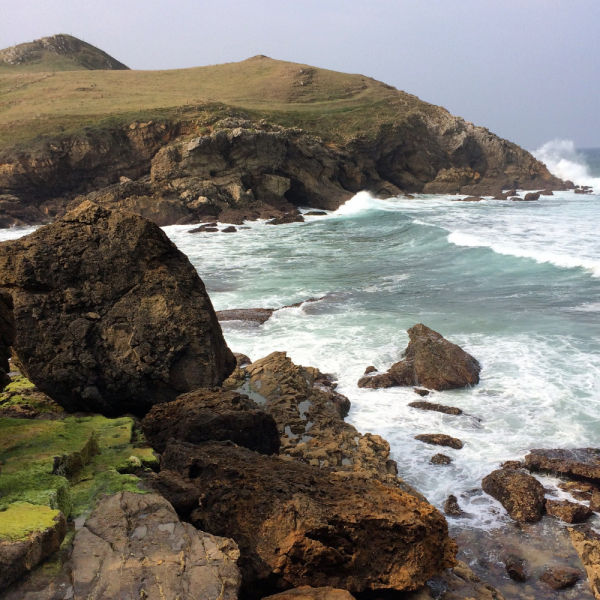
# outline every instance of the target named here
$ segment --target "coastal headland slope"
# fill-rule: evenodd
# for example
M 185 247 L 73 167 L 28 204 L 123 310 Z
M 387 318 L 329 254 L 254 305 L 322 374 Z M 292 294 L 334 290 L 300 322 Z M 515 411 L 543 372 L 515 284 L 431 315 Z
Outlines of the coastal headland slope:
M 139 212 L 163 225 L 178 222 L 199 222 L 229 209 L 246 211 L 245 219 L 267 212 L 277 217 L 299 205 L 332 209 L 363 189 L 381 196 L 422 193 L 500 194 L 502 189 L 557 189 L 569 187 L 524 149 L 439 107 L 371 78 L 256 56 L 241 62 L 169 71 L 103 70 L 70 70 L 76 59 L 61 55 L 50 67 L 48 61 L 34 59 L 12 66 L 6 62 L 10 49 L 1 52 L 0 58 L 0 129 L 0 226 L 50 222 L 64 213 L 75 198 L 124 183 L 122 177 L 141 183 L 143 188 L 108 189 L 101 202 Z M 164 148 L 172 148 L 171 158 L 182 167 L 166 166 Z M 252 164 L 243 158 L 249 155 L 260 157 Z M 191 149 L 187 146 L 194 140 L 204 140 Z M 266 145 L 271 149 L 265 154 L 258 151 Z

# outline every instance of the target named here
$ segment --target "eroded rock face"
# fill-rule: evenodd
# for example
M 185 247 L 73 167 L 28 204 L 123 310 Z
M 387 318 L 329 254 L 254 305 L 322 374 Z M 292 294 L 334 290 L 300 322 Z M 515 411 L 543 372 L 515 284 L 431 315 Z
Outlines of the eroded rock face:
M 155 450 L 164 452 L 168 438 L 195 444 L 199 444 L 208 441 L 230 441 L 263 454 L 278 454 L 280 441 L 276 423 L 272 416 L 263 410 L 253 401 L 246 396 L 235 392 L 227 392 L 220 390 L 199 389 L 178 397 L 175 401 L 154 406 L 142 422 L 144 434 Z
M 595 483 L 600 483 L 600 449 L 592 448 L 582 448 L 578 449 L 533 449 L 525 458 L 525 467 L 532 471 L 538 471 L 554 473 L 563 475 L 577 479 L 589 480 Z
M 8 374 L 10 370 L 9 361 L 11 354 L 11 348 L 14 343 L 16 334 L 13 312 L 13 304 L 12 297 L 6 292 L 0 291 L 0 392 L 10 383 L 10 378 Z
M 54 224 L 42 228 L 27 237 L 0 245 L 0 288 L 9 289 L 14 302 L 14 314 L 18 333 L 14 348 L 29 380 L 67 410 L 101 413 L 108 416 L 131 413 L 143 416 L 154 404 L 173 400 L 179 395 L 197 388 L 219 385 L 235 368 L 235 359 L 227 347 L 210 300 L 194 267 L 155 224 L 137 215 L 107 210 L 88 201 Z
M 305 587 L 293 589 L 270 596 L 262 600 L 353 600 L 353 596 L 348 591 L 329 587 L 314 588 L 306 585 Z
M 4 519 L 27 522 L 27 512 L 36 513 L 40 511 L 44 513 L 41 517 L 37 516 L 31 517 L 32 523 L 36 521 L 42 522 L 48 521 L 48 526 L 30 532 L 21 539 L 11 539 L 3 538 L 0 533 L 0 592 L 9 585 L 38 564 L 51 554 L 58 550 L 67 532 L 66 520 L 62 512 L 43 507 L 24 504 L 19 506 L 12 505 L 0 516 L 0 520 Z
M 586 506 L 566 500 L 562 501 L 554 500 L 546 500 L 546 510 L 548 514 L 561 519 L 561 520 L 571 524 L 580 523 L 588 519 L 592 514 L 592 510 Z
M 540 521 L 544 513 L 545 501 L 545 493 L 542 484 L 532 476 L 520 471 L 506 468 L 494 471 L 482 480 L 482 487 L 484 491 L 500 502 L 514 520 L 527 523 Z
M 401 386 L 422 386 L 439 391 L 464 387 L 468 385 L 476 385 L 479 381 L 480 366 L 477 360 L 458 346 L 450 342 L 438 333 L 422 324 L 418 324 L 408 330 L 410 341 L 404 353 L 404 358 L 392 366 L 387 373 L 378 375 L 363 377 L 358 382 L 359 387 L 366 387 L 371 388 Z
M 435 508 L 398 489 L 375 480 L 336 477 L 332 471 L 315 468 L 302 463 L 261 455 L 229 443 L 209 443 L 197 446 L 171 441 L 162 457 L 161 468 L 176 472 L 196 485 L 202 503 L 191 515 L 191 521 L 199 528 L 217 535 L 231 537 L 238 543 L 241 553 L 239 565 L 243 575 L 245 588 L 258 590 L 268 582 L 287 587 L 307 585 L 318 587 L 329 586 L 355 592 L 371 589 L 413 590 L 419 587 L 434 574 L 455 564 L 456 545 L 448 536 L 446 521 Z
M 573 546 L 579 555 L 587 574 L 589 587 L 597 600 L 600 600 L 600 536 L 592 531 L 585 531 L 569 528 L 569 533 Z
M 181 522 L 170 504 L 158 494 L 137 494 L 121 492 L 102 501 L 75 537 L 71 563 L 74 600 L 93 598 L 100 600 L 111 600 L 119 598 L 144 598 L 148 600 L 160 600 L 182 598 L 193 600 L 236 600 L 241 579 L 236 563 L 240 553 L 234 540 L 214 536 L 197 530 L 190 524 Z

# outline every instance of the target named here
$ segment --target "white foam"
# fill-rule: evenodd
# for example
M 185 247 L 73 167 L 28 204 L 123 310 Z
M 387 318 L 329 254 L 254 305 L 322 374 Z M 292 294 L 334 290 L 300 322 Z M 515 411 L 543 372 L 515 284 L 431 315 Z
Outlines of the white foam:
M 575 185 L 587 186 L 591 186 L 595 192 L 600 193 L 600 178 L 591 176 L 584 156 L 576 150 L 573 141 L 556 139 L 545 144 L 532 153 L 535 157 L 546 165 L 552 174 L 564 180 L 571 180 Z

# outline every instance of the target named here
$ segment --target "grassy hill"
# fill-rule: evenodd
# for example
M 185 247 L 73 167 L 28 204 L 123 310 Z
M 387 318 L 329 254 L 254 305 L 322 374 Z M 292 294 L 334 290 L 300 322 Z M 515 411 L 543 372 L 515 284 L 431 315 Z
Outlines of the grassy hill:
M 28 143 L 41 135 L 76 131 L 84 127 L 93 128 L 152 118 L 176 118 L 184 112 L 188 118 L 218 109 L 217 105 L 226 105 L 245 110 L 253 118 L 264 118 L 285 126 L 298 126 L 331 142 L 342 142 L 359 134 L 365 136 L 378 131 L 380 126 L 404 120 L 414 111 L 425 112 L 431 107 L 419 99 L 366 76 L 341 73 L 257 56 L 242 62 L 195 68 L 163 71 L 103 70 L 60 70 L 47 68 L 48 62 L 44 60 L 17 68 L 0 67 L 0 149 Z

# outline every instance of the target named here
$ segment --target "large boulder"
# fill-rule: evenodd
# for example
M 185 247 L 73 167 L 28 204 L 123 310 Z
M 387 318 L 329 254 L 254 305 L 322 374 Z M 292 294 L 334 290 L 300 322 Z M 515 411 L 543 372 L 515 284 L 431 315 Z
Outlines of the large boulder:
M 181 396 L 171 403 L 155 405 L 141 423 L 147 439 L 158 452 L 164 452 L 168 438 L 173 438 L 181 441 L 197 444 L 209 441 L 230 441 L 263 454 L 278 454 L 280 441 L 276 423 L 272 416 L 260 408 L 253 400 L 242 394 L 229 391 L 200 389 Z
M 12 297 L 6 292 L 0 291 L 0 392 L 10 383 L 10 378 L 8 374 L 10 370 L 9 361 L 11 354 L 11 348 L 14 343 L 16 333 L 13 312 L 13 304 Z
M 181 522 L 171 505 L 158 494 L 137 494 L 129 492 L 121 492 L 103 500 L 75 536 L 71 564 L 74 600 L 85 600 L 91 598 L 102 600 L 124 599 L 171 600 L 178 598 L 193 600 L 236 600 L 241 580 L 236 563 L 240 553 L 234 541 L 198 531 L 191 524 Z
M 485 492 L 498 500 L 507 511 L 511 518 L 519 522 L 537 522 L 543 517 L 545 505 L 545 493 L 542 484 L 532 476 L 519 470 L 505 468 L 494 471 L 482 480 L 482 487 Z
M 570 528 L 568 529 L 571 540 L 573 546 L 577 552 L 586 571 L 590 588 L 596 600 L 600 600 L 600 536 L 592 530 L 586 531 Z
M 421 386 L 439 391 L 460 388 L 479 383 L 479 375 L 481 368 L 477 360 L 458 346 L 448 341 L 440 334 L 422 324 L 417 324 L 408 330 L 410 341 L 403 355 L 403 359 L 392 366 L 387 373 L 363 377 L 358 382 L 359 387 L 374 388 L 400 386 Z
M 240 547 L 241 557 L 239 562 L 246 592 L 253 592 L 274 584 L 284 588 L 306 585 L 317 587 L 329 586 L 355 592 L 380 589 L 413 590 L 423 585 L 432 575 L 455 564 L 456 545 L 449 536 L 446 520 L 434 507 L 395 487 L 373 480 L 336 477 L 333 471 L 318 468 L 302 463 L 258 454 L 229 442 L 209 443 L 198 446 L 171 441 L 162 457 L 161 468 L 175 472 L 198 488 L 199 506 L 191 514 L 191 522 L 199 528 L 217 535 L 233 538 Z
M 227 346 L 203 282 L 189 261 L 154 223 L 138 215 L 110 210 L 87 201 L 62 219 L 23 238 L 0 245 L 0 288 L 9 289 L 13 299 L 17 334 L 14 349 L 29 379 L 41 390 L 69 411 L 95 412 L 110 416 L 127 413 L 143 415 L 156 403 L 172 401 L 179 395 L 197 388 L 219 385 L 235 369 L 235 359 Z
M 0 512 L 0 591 L 4 590 L 7 586 L 29 571 L 48 556 L 58 550 L 67 532 L 67 524 L 63 513 L 45 506 L 39 506 L 26 503 L 13 503 L 5 510 Z
M 588 480 L 595 483 L 600 483 L 600 449 L 592 448 L 581 448 L 577 449 L 533 449 L 525 458 L 525 465 L 528 470 L 552 473 L 574 478 Z

